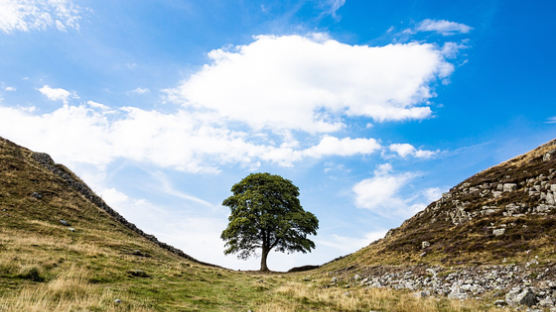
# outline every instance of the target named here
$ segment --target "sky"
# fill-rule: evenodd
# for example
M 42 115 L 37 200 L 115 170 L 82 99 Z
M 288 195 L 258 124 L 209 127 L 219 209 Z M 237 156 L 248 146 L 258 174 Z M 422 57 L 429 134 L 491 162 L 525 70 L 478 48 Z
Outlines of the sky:
M 241 260 L 233 255 L 225 256 L 220 234 L 226 226 L 229 210 L 220 203 L 231 194 L 230 187 L 252 172 L 269 172 L 289 179 L 300 188 L 301 205 L 320 219 L 315 251 L 305 254 L 270 253 L 268 263 L 271 270 L 283 270 L 307 264 L 320 264 L 364 247 L 397 226 L 469 176 L 556 138 L 556 20 L 552 17 L 556 4 L 551 1 L 367 1 L 341 0 L 271 1 L 156 0 L 128 1 L 96 0 L 0 0 L 0 136 L 33 150 L 47 153 L 75 172 L 112 207 L 137 226 L 198 259 L 235 269 L 258 269 L 260 258 Z

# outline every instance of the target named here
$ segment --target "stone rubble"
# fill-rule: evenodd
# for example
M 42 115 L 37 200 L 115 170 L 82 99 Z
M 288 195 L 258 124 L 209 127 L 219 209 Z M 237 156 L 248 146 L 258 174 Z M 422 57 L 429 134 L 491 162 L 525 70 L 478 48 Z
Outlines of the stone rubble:
M 416 296 L 422 297 L 435 295 L 440 296 L 446 296 L 451 299 L 460 299 L 477 298 L 488 293 L 505 298 L 494 301 L 495 306 L 517 306 L 522 305 L 530 307 L 543 308 L 556 307 L 556 264 L 546 267 L 527 267 L 523 265 L 509 264 L 507 265 L 491 265 L 471 267 L 451 268 L 419 266 L 399 267 L 392 267 L 386 268 L 382 266 L 373 267 L 347 278 L 345 282 L 355 282 L 363 286 L 374 288 L 390 287 L 396 289 L 405 289 L 416 292 Z M 332 285 L 337 285 L 344 280 L 334 275 L 331 279 Z

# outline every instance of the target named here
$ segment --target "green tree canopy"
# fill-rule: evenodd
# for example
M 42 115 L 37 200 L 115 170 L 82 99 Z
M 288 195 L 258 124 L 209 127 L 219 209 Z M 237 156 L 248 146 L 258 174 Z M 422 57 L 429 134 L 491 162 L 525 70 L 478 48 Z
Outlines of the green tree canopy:
M 318 228 L 318 220 L 315 215 L 303 209 L 298 198 L 299 190 L 292 182 L 278 175 L 272 175 L 268 173 L 257 173 L 249 175 L 233 186 L 231 190 L 234 194 L 223 201 L 223 205 L 228 206 L 231 210 L 228 227 L 221 233 L 221 238 L 226 241 L 225 254 L 237 253 L 240 258 L 245 259 L 254 254 L 257 249 L 261 248 L 262 254 L 260 271 L 269 271 L 266 262 L 268 254 L 272 249 L 282 252 L 308 252 L 315 248 L 315 243 L 306 237 L 310 234 L 315 235 Z

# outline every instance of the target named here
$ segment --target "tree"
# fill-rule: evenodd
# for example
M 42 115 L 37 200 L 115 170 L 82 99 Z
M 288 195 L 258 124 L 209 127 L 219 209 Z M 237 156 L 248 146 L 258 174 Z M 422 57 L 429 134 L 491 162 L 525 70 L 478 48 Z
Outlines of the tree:
M 233 186 L 231 190 L 234 194 L 223 201 L 223 205 L 228 206 L 231 210 L 228 227 L 221 233 L 221 238 L 226 241 L 225 254 L 238 253 L 239 258 L 245 259 L 254 254 L 257 249 L 261 248 L 262 252 L 260 271 L 269 271 L 266 263 L 268 254 L 273 249 L 280 252 L 309 252 L 316 247 L 314 242 L 307 238 L 308 234 L 315 235 L 318 228 L 318 220 L 315 215 L 303 209 L 298 198 L 299 190 L 292 182 L 278 175 L 272 175 L 268 173 L 257 173 L 249 175 Z

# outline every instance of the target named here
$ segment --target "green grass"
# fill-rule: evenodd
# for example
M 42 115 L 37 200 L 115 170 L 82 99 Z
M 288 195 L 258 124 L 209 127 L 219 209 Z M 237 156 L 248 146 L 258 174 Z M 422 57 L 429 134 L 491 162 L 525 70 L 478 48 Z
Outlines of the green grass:
M 407 311 L 426 312 L 501 311 L 481 301 L 451 301 L 444 298 L 417 298 L 407 291 L 396 291 L 388 289 L 371 289 L 354 284 L 348 289 L 329 285 L 330 278 L 325 269 L 289 274 L 261 274 L 254 272 L 240 272 L 204 265 L 169 252 L 124 226 L 70 187 L 60 178 L 42 167 L 31 158 L 32 152 L 0 138 L 0 311 L 72 311 L 253 311 L 257 312 L 322 311 Z M 58 220 L 67 220 L 76 231 L 71 231 Z M 353 255 L 341 261 L 353 259 Z M 39 192 L 40 198 L 32 195 Z M 137 249 L 141 255 L 134 255 Z

